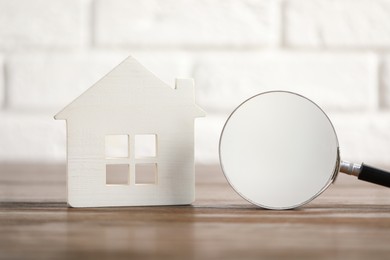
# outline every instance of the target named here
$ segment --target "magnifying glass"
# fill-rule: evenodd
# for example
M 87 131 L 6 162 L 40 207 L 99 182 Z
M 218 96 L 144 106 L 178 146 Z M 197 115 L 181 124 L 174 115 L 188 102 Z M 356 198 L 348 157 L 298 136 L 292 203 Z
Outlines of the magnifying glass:
M 336 179 L 338 172 L 343 172 L 355 176 L 359 179 L 385 186 L 390 187 L 390 173 L 364 164 L 356 164 L 340 160 L 339 144 L 335 130 L 330 120 L 321 108 L 312 101 L 307 98 L 295 93 L 283 91 L 273 91 L 259 94 L 250 98 L 237 107 L 226 121 L 220 137 L 219 152 L 221 167 L 226 178 L 235 191 L 248 201 L 263 208 L 274 209 L 289 209 L 298 207 L 309 202 L 318 196 Z

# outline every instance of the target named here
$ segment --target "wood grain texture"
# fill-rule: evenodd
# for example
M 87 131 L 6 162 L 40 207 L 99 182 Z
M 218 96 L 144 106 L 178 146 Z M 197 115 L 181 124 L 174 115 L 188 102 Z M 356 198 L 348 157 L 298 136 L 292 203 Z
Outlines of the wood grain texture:
M 196 201 L 189 206 L 135 207 L 109 208 L 68 208 L 66 202 L 65 165 L 0 165 L 0 259 L 102 259 L 106 258 L 131 259 L 309 259 L 388 259 L 390 252 L 390 190 L 359 181 L 352 177 L 340 175 L 336 183 L 318 198 L 304 207 L 294 210 L 278 211 L 264 210 L 247 203 L 229 187 L 218 166 L 197 166 Z

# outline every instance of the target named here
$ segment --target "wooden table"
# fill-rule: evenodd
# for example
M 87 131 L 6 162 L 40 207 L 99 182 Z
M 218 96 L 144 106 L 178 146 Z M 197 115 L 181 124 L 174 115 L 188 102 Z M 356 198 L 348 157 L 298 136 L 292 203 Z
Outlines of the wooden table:
M 340 175 L 336 183 L 318 198 L 309 204 L 297 210 L 275 211 L 261 209 L 249 204 L 236 194 L 227 184 L 219 168 L 215 166 L 198 166 L 196 170 L 197 174 L 197 201 L 191 206 L 113 208 L 88 208 L 82 209 L 68 208 L 65 202 L 65 167 L 61 165 L 2 165 L 0 169 L 0 259 L 98 259 L 102 258 L 129 259 L 288 259 L 390 259 L 390 190 L 359 181 L 352 177 Z

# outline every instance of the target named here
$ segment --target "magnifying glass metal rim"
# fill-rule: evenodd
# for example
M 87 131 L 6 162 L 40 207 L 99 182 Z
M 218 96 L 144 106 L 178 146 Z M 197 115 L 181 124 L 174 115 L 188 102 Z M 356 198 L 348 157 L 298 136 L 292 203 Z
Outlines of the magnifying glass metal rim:
M 308 203 L 317 197 L 322 193 L 336 180 L 340 167 L 340 159 L 339 144 L 336 132 L 334 127 L 331 121 L 324 111 L 314 102 L 308 98 L 299 94 L 293 92 L 280 90 L 276 90 L 272 91 L 269 91 L 257 94 L 247 99 L 234 109 L 227 119 L 222 129 L 219 141 L 219 158 L 221 167 L 224 175 L 226 179 L 232 188 L 243 198 L 249 202 L 262 208 L 280 210 L 297 208 Z M 334 135 L 336 139 L 336 154 L 334 170 L 329 179 L 324 186 L 324 187 L 311 197 L 304 201 L 300 203 L 294 205 L 283 207 L 276 207 L 262 204 L 252 200 L 244 195 L 235 187 L 234 183 L 230 180 L 222 161 L 221 146 L 224 132 L 228 124 L 235 112 L 241 108 L 245 104 L 253 99 L 266 94 L 271 94 L 273 93 L 282 93 L 295 95 L 307 100 L 318 108 L 328 120 L 333 131 Z

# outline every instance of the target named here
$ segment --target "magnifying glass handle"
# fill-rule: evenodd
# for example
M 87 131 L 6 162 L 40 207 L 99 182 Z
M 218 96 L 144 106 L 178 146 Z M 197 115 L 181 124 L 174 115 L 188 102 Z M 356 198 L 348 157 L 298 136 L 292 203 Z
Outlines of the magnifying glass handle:
M 348 162 L 342 161 L 340 165 L 340 172 L 347 173 L 345 174 L 353 175 L 358 177 L 358 179 L 373 183 L 384 186 L 389 187 L 390 187 L 390 172 L 386 171 L 370 166 L 363 164 L 360 165 Z
M 361 171 L 358 177 L 358 179 L 366 181 L 384 186 L 389 187 L 390 187 L 390 172 L 389 172 L 376 168 L 363 164 L 362 163 Z

